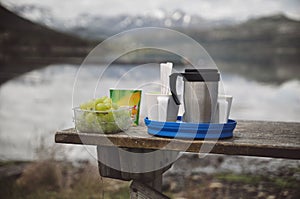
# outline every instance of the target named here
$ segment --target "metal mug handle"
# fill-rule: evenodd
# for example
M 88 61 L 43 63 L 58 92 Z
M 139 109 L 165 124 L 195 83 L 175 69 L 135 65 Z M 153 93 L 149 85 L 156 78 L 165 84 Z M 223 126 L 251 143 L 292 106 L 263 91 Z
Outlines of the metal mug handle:
M 181 104 L 179 99 L 178 98 L 176 87 L 177 79 L 178 76 L 181 76 L 181 73 L 173 73 L 169 76 L 170 80 L 169 82 L 170 86 L 170 90 L 173 98 L 176 104 L 179 105 Z

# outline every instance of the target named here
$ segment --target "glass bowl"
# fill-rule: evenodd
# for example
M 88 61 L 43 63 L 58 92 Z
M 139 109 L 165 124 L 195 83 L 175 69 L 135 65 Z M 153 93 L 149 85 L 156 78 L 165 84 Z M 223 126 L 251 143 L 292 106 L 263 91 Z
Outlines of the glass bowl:
M 116 110 L 102 111 L 86 110 L 82 110 L 78 107 L 74 107 L 76 108 L 73 108 L 74 112 L 74 116 L 75 126 L 76 130 L 80 132 L 95 133 L 99 133 L 110 134 L 117 133 L 122 131 L 126 131 L 132 125 L 131 112 L 132 111 L 131 107 L 121 107 Z

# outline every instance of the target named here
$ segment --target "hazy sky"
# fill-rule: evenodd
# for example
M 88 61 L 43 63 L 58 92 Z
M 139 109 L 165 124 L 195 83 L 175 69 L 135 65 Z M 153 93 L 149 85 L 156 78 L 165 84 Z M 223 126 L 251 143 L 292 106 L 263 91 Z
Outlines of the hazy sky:
M 72 18 L 82 13 L 86 13 L 102 15 L 132 14 L 134 15 L 148 13 L 161 9 L 170 12 L 179 9 L 189 14 L 197 14 L 205 18 L 213 19 L 230 18 L 241 20 L 251 17 L 274 14 L 275 13 L 284 13 L 290 17 L 300 19 L 300 0 L 220 0 L 145 0 L 76 0 L 0 0 L 3 4 L 15 4 L 19 5 L 26 4 L 34 4 L 36 5 L 50 7 L 52 11 L 57 17 L 66 18 Z M 157 12 L 155 13 L 159 14 L 161 13 Z

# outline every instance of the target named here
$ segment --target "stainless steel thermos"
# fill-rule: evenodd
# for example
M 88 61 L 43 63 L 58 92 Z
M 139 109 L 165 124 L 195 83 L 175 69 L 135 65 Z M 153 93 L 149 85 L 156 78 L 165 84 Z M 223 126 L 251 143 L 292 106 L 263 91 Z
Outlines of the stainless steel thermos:
M 220 75 L 217 69 L 186 69 L 184 73 L 174 73 L 170 75 L 170 89 L 175 102 L 178 106 L 180 104 L 180 100 L 178 98 L 176 87 L 177 77 L 182 75 L 184 83 L 184 89 L 183 93 L 184 107 L 185 111 L 182 119 L 184 122 L 199 123 L 207 123 L 214 122 L 217 107 L 218 93 L 218 83 L 220 79 Z

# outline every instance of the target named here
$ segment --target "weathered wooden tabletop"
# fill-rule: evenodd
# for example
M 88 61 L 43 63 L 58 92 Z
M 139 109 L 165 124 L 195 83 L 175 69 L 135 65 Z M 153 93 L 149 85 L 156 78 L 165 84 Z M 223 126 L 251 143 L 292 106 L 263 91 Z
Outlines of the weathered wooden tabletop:
M 240 155 L 296 159 L 300 159 L 300 123 L 275 122 L 257 121 L 238 121 L 233 138 L 215 141 L 211 140 L 194 140 L 174 139 L 157 137 L 149 135 L 145 126 L 131 127 L 128 131 L 116 134 L 101 134 L 77 133 L 74 128 L 58 131 L 55 133 L 55 142 L 59 143 L 76 144 L 96 145 L 101 146 L 114 146 L 130 148 L 145 149 L 161 149 L 191 152 L 199 153 L 201 146 L 205 145 L 212 148 L 211 153 L 234 155 Z

